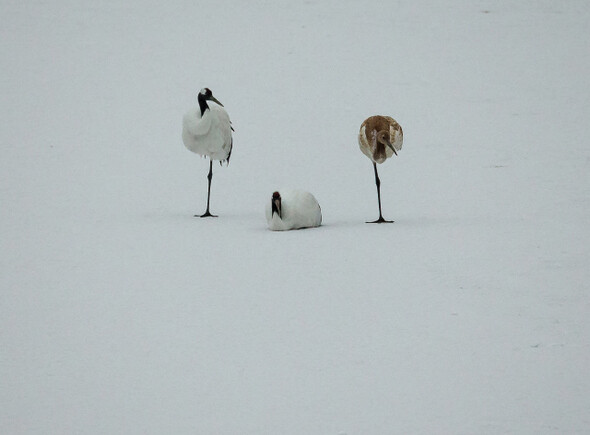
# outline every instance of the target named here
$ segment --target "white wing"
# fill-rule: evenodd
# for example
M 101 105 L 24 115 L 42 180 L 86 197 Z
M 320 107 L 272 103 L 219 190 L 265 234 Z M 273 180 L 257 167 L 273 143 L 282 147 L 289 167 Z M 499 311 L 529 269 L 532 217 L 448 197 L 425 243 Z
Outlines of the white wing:
M 200 108 L 195 108 L 190 110 L 184 115 L 182 136 L 185 146 L 191 151 L 209 157 L 213 160 L 228 160 L 231 153 L 232 145 L 232 136 L 230 119 L 224 108 L 210 101 L 209 108 L 201 118 Z

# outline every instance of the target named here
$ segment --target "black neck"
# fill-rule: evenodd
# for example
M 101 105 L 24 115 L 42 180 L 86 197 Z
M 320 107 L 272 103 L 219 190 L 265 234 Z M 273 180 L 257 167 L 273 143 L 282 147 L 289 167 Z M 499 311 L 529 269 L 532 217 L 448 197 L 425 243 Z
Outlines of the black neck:
M 280 200 L 279 198 L 278 204 L 279 203 L 277 207 L 277 201 L 274 200 L 276 199 L 273 199 L 271 205 L 271 216 L 272 216 L 276 213 L 281 219 Z
M 206 110 L 209 109 L 206 98 L 201 94 L 199 94 L 198 97 L 199 107 L 200 105 L 201 116 L 203 116 Z

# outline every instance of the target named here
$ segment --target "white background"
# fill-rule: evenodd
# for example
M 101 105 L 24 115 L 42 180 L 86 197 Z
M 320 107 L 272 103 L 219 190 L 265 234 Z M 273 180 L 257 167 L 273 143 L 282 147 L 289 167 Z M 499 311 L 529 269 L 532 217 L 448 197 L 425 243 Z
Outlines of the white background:
M 513 434 L 588 433 L 590 426 L 589 210 L 590 8 L 587 1 L 256 1 L 78 1 L 28 2 L 5 0 L 0 4 L 1 83 L 0 185 L 0 432 L 4 434 Z M 206 85 L 226 107 L 236 129 L 230 167 L 214 166 L 211 207 L 218 219 L 192 218 L 205 209 L 208 162 L 185 149 L 180 138 L 182 117 Z M 390 225 L 368 225 L 378 214 L 372 163 L 359 151 L 356 137 L 361 121 L 373 114 L 391 115 L 404 127 L 405 141 L 400 155 L 380 165 L 384 217 L 397 221 Z M 266 229 L 263 206 L 280 186 L 310 190 L 322 205 L 323 227 L 277 234 Z

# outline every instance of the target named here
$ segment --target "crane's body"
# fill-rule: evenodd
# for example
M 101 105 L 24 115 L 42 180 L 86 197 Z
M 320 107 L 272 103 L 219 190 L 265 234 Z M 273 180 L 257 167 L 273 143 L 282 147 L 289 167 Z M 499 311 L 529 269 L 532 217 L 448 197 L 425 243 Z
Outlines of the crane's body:
M 389 116 L 377 116 L 368 117 L 362 124 L 359 131 L 358 140 L 359 146 L 361 150 L 373 163 L 376 184 L 377 188 L 379 209 L 379 218 L 375 221 L 368 223 L 392 223 L 383 218 L 381 208 L 380 181 L 377 169 L 377 165 L 382 163 L 389 158 L 396 154 L 402 149 L 403 139 L 403 131 L 399 123 Z
M 207 211 L 199 217 L 215 217 L 209 210 L 213 160 L 229 163 L 233 145 L 232 128 L 229 116 L 223 106 L 212 94 L 208 88 L 203 88 L 198 96 L 199 107 L 191 109 L 184 115 L 182 136 L 183 142 L 187 149 L 210 159 L 210 164 L 208 177 Z
M 276 231 L 281 231 L 321 226 L 322 220 L 321 208 L 315 197 L 309 192 L 298 190 L 290 190 L 283 189 L 274 192 L 271 199 L 266 205 L 266 217 L 269 229 Z

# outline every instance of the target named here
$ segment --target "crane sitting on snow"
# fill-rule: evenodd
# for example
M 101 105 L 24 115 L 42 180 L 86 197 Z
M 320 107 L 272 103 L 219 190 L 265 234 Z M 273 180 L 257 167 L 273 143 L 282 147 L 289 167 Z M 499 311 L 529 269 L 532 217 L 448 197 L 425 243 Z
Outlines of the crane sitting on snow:
M 322 221 L 322 216 L 321 209 L 316 199 L 311 193 L 299 190 L 290 190 L 283 189 L 273 192 L 269 202 L 267 202 L 265 213 L 269 229 L 276 231 L 281 231 L 305 228 L 316 227 L 320 226 Z

